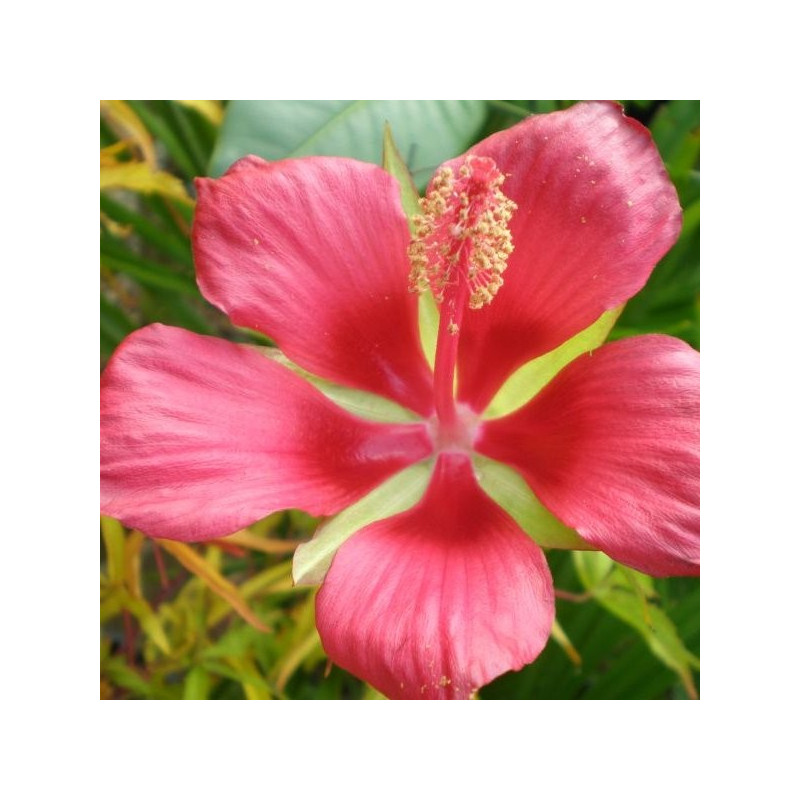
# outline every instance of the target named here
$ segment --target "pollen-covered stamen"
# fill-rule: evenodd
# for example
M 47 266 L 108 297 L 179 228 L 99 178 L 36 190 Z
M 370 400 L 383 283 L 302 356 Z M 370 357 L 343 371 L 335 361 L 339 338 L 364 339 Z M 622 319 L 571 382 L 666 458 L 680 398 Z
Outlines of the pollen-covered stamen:
M 419 291 L 429 287 L 438 303 L 442 303 L 448 288 L 465 281 L 469 290 L 468 301 L 470 308 L 477 309 L 489 303 L 503 284 L 502 276 L 513 248 L 508 223 L 517 206 L 500 190 L 505 178 L 491 158 L 468 156 L 455 175 L 452 168 L 444 167 L 435 175 L 425 198 L 421 200 L 422 214 L 415 217 L 416 232 L 409 249 L 411 263 L 410 288 Z

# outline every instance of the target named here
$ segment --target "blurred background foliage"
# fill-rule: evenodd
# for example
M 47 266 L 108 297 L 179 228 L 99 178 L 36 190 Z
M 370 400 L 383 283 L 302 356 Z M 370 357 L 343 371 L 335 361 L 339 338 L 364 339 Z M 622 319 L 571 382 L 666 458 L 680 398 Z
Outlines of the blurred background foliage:
M 349 156 L 380 164 L 386 120 L 420 190 L 435 167 L 491 133 L 509 127 L 528 115 L 566 108 L 571 101 L 102 101 L 100 127 L 101 367 L 125 335 L 146 324 L 161 322 L 238 341 L 255 341 L 253 332 L 238 329 L 202 298 L 195 283 L 190 242 L 195 176 L 219 175 L 236 159 L 252 152 L 270 159 L 316 154 Z M 291 560 L 295 545 L 311 537 L 316 521 L 300 512 L 278 513 L 222 540 L 196 545 L 149 539 L 109 518 L 101 519 L 101 698 L 115 699 L 380 699 L 374 690 L 327 662 L 314 626 L 314 590 L 291 585 Z M 536 662 L 517 673 L 505 674 L 479 693 L 483 699 L 684 699 L 698 696 L 700 581 L 692 579 L 653 579 L 613 563 L 600 553 L 548 552 L 557 592 L 557 622 L 550 643 Z M 610 338 L 656 331 L 678 336 L 699 349 L 699 101 L 624 101 L 626 112 L 649 127 L 679 193 L 685 217 L 681 237 L 654 272 L 645 289 L 629 302 Z

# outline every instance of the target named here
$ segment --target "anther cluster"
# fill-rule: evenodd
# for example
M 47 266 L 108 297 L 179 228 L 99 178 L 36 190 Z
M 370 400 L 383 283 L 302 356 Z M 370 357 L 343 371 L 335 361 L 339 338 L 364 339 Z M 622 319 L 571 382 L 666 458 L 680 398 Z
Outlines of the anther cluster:
M 436 173 L 421 204 L 422 213 L 413 218 L 416 231 L 409 248 L 411 266 L 410 287 L 413 292 L 430 288 L 437 302 L 441 303 L 448 288 L 466 280 L 469 291 L 469 308 L 478 309 L 491 302 L 503 283 L 502 274 L 506 268 L 508 256 L 513 250 L 509 222 L 517 206 L 500 189 L 505 179 L 491 158 L 469 156 L 455 174 L 451 167 L 444 167 Z

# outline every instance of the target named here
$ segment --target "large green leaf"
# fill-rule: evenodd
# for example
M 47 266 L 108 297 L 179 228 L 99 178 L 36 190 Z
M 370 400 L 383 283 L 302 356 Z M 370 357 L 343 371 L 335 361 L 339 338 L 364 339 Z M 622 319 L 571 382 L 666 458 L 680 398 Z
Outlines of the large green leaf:
M 236 160 L 250 153 L 269 160 L 310 155 L 331 155 L 346 156 L 378 164 L 382 162 L 384 123 L 390 124 L 400 154 L 410 169 L 418 186 L 423 186 L 439 163 L 459 154 L 471 144 L 484 123 L 487 113 L 486 101 L 388 101 L 376 100 L 342 101 L 233 101 L 228 106 L 209 168 L 211 176 L 220 175 Z

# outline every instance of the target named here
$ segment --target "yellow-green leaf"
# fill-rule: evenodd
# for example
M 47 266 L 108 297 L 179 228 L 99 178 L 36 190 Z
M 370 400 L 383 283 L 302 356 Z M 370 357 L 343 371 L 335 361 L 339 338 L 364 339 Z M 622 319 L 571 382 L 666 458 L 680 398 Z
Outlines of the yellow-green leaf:
M 177 100 L 180 104 L 195 110 L 205 117 L 208 121 L 217 126 L 221 124 L 224 116 L 224 109 L 221 102 L 216 100 Z
M 102 166 L 100 172 L 100 190 L 115 189 L 123 189 L 146 194 L 157 194 L 190 204 L 194 202 L 187 192 L 182 182 L 175 176 L 163 171 L 156 170 L 146 163 L 131 161 Z
M 317 631 L 314 629 L 303 639 L 283 655 L 276 680 L 276 688 L 282 693 L 291 677 L 307 657 L 315 653 L 321 658 L 323 653 L 321 642 Z
M 133 144 L 139 151 L 142 157 L 153 169 L 156 165 L 156 155 L 152 137 L 144 124 L 130 105 L 124 101 L 116 100 L 100 100 L 100 106 L 101 114 L 107 123 L 123 142 Z
M 147 601 L 139 597 L 135 597 L 125 590 L 122 595 L 122 606 L 135 616 L 145 633 L 162 652 L 168 655 L 171 651 L 171 647 L 160 621 Z
M 257 535 L 245 529 L 225 537 L 223 541 L 250 549 L 256 550 L 270 554 L 286 554 L 294 551 L 298 545 L 298 542 L 275 539 Z
M 281 591 L 292 588 L 292 562 L 288 560 L 262 571 L 253 577 L 243 582 L 239 588 L 242 596 L 246 599 L 265 593 L 269 594 L 275 591 Z M 216 621 L 212 617 L 212 622 Z
M 141 599 L 142 595 L 140 578 L 141 566 L 141 553 L 144 541 L 144 535 L 137 531 L 132 531 L 126 540 L 124 551 L 124 569 L 125 583 L 132 596 Z
M 161 539 L 158 544 L 168 552 L 188 570 L 198 577 L 214 592 L 228 603 L 241 617 L 258 630 L 268 632 L 269 628 L 261 621 L 249 607 L 236 586 L 226 579 L 193 549 L 187 545 L 176 541 Z
M 125 533 L 121 523 L 111 517 L 101 516 L 101 532 L 106 554 L 106 565 L 109 581 L 113 583 L 122 582 L 124 574 L 124 561 Z
M 192 668 L 187 675 L 184 684 L 184 688 L 183 699 L 190 700 L 204 700 L 208 698 L 212 685 L 212 680 L 210 674 L 203 667 L 198 665 Z

